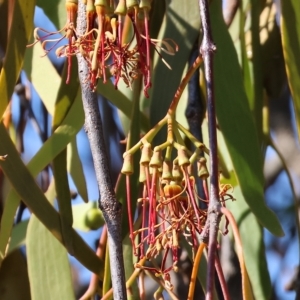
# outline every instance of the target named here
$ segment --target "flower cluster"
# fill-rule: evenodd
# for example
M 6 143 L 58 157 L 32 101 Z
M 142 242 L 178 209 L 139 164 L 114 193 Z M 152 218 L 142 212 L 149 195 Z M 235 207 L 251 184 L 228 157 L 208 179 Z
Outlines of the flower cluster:
M 86 0 L 86 20 L 87 26 L 85 34 L 81 35 L 78 34 L 75 27 L 77 14 L 77 0 L 66 0 L 67 17 L 67 22 L 63 29 L 56 32 L 49 32 L 41 28 L 36 28 L 34 32 L 35 42 L 31 46 L 40 41 L 46 54 L 50 51 L 63 39 L 67 39 L 68 43 L 56 49 L 56 55 L 59 57 L 66 57 L 68 60 L 68 73 L 67 84 L 69 79 L 71 64 L 71 57 L 79 53 L 85 58 L 89 66 L 89 81 L 92 89 L 95 89 L 99 77 L 105 83 L 108 77 L 113 77 L 116 89 L 120 78 L 124 81 L 126 85 L 130 87 L 135 79 L 142 76 L 144 84 L 144 94 L 148 98 L 148 91 L 151 86 L 151 76 L 150 45 L 153 45 L 156 52 L 161 56 L 160 50 L 173 56 L 177 50 L 177 46 L 171 39 L 166 39 L 161 41 L 149 38 L 149 12 L 151 8 L 151 0 L 120 0 L 116 8 L 113 1 L 107 0 Z M 56 33 L 63 33 L 62 37 L 58 39 L 49 38 Z M 40 32 L 46 33 L 44 37 L 40 37 Z M 163 60 L 166 65 L 170 68 L 170 66 Z
M 209 201 L 209 197 L 207 180 L 209 176 L 205 155 L 209 155 L 209 151 L 205 145 L 199 141 L 183 126 L 175 120 L 174 112 L 171 111 L 135 145 L 124 153 L 124 161 L 121 173 L 126 174 L 127 197 L 130 237 L 132 242 L 134 254 L 141 260 L 145 259 L 152 262 L 154 267 L 144 266 L 138 262 L 135 266 L 153 272 L 157 277 L 161 277 L 167 289 L 172 290 L 170 271 L 178 271 L 179 249 L 184 238 L 195 253 L 199 246 L 199 238 L 201 234 L 207 235 L 205 228 L 207 221 L 207 212 L 206 208 Z M 135 201 L 131 199 L 130 184 L 130 176 L 133 172 L 133 155 L 141 149 L 139 180 L 142 186 L 141 191 L 141 196 L 137 201 L 137 207 L 134 220 L 131 205 Z M 167 124 L 167 139 L 164 143 L 153 148 L 151 142 L 160 129 Z M 220 203 L 225 206 L 225 200 L 233 199 L 229 192 L 232 187 L 228 184 L 221 184 L 219 193 Z M 194 152 L 188 150 L 179 131 L 194 145 Z M 203 200 L 197 193 L 196 181 L 203 186 Z M 166 265 L 166 260 L 169 253 L 173 259 L 171 265 Z M 227 233 L 227 222 L 223 234 Z M 159 268 L 156 258 L 161 260 Z M 200 202 L 207 203 L 200 206 Z
M 137 203 L 137 219 L 133 222 L 130 204 L 130 192 L 127 192 L 127 197 L 130 233 L 135 255 L 141 259 L 145 257 L 148 260 L 153 261 L 156 257 L 160 257 L 161 261 L 160 267 L 146 267 L 136 263 L 136 267 L 153 271 L 156 276 L 161 276 L 167 288 L 172 289 L 170 274 L 171 270 L 177 271 L 178 255 L 181 239 L 185 238 L 195 253 L 199 244 L 196 236 L 201 233 L 206 222 L 207 214 L 206 210 L 200 208 L 199 201 L 208 201 L 208 196 L 202 200 L 197 193 L 196 183 L 193 170 L 193 166 L 197 165 L 197 175 L 205 183 L 209 175 L 203 153 L 210 153 L 205 146 L 189 134 L 196 147 L 195 153 L 189 152 L 180 136 L 176 133 L 177 142 L 173 137 L 173 131 L 180 130 L 187 133 L 185 129 L 171 117 L 166 119 L 168 123 L 168 138 L 166 142 L 153 148 L 150 142 L 157 131 L 157 127 L 145 135 L 138 144 L 125 152 L 122 173 L 127 175 L 127 189 L 130 189 L 129 177 L 133 172 L 133 155 L 137 150 L 141 149 L 139 180 L 142 185 L 142 194 Z M 166 267 L 166 258 L 170 252 L 172 257 L 172 264 Z M 163 121 L 159 126 L 165 125 Z

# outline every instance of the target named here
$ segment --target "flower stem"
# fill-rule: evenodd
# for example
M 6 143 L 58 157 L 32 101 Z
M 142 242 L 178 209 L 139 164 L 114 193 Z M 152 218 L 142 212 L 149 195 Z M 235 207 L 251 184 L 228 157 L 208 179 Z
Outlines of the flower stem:
M 195 71 L 197 71 L 203 60 L 201 56 L 199 55 L 196 59 L 195 61 L 189 69 L 188 71 L 182 80 L 179 86 L 171 103 L 169 108 L 168 113 L 170 115 L 175 115 L 176 109 L 182 94 L 185 88 Z
M 194 294 L 196 283 L 197 275 L 200 262 L 203 251 L 206 245 L 206 244 L 202 242 L 199 246 L 197 252 L 194 262 L 192 271 L 190 283 L 188 295 L 187 300 L 191 300 L 194 299 Z

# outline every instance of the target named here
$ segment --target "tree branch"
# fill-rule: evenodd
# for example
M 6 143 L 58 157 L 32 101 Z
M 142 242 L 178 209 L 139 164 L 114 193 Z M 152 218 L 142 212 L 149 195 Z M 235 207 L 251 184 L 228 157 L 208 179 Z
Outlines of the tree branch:
M 102 211 L 107 225 L 111 269 L 114 299 L 127 299 L 126 292 L 124 265 L 122 251 L 121 224 L 122 212 L 121 204 L 117 201 L 109 170 L 109 162 L 104 141 L 102 121 L 98 105 L 97 94 L 92 91 L 90 84 L 88 80 L 89 76 L 89 70 L 87 62 L 80 53 L 77 56 L 80 82 L 81 86 L 83 106 L 85 114 L 85 126 L 91 149 L 96 175 L 99 191 L 100 192 L 99 207 Z M 86 24 L 85 5 L 79 0 L 77 26 L 77 34 L 84 35 L 86 28 Z
M 200 14 L 203 32 L 203 39 L 200 48 L 200 52 L 203 57 L 205 70 L 205 76 L 207 88 L 207 107 L 208 117 L 209 137 L 210 159 L 210 193 L 208 211 L 209 234 L 208 255 L 207 286 L 206 300 L 209 300 L 213 298 L 215 268 L 216 242 L 220 219 L 220 214 L 218 208 L 220 207 L 219 196 L 219 178 L 218 169 L 217 146 L 216 117 L 215 107 L 213 73 L 213 53 L 216 49 L 212 39 L 208 4 L 208 0 L 199 0 Z

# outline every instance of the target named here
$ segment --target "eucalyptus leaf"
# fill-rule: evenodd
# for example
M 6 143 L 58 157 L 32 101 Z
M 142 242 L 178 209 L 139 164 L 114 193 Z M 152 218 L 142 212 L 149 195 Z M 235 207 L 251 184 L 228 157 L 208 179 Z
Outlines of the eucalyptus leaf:
M 10 253 L 16 249 L 20 247 L 25 245 L 26 237 L 26 233 L 29 220 L 27 220 L 19 223 L 15 226 L 13 228 L 11 235 L 11 239 L 7 253 L 9 254 Z
M 231 157 L 237 179 L 241 187 L 242 192 L 251 210 L 258 219 L 260 223 L 275 235 L 280 236 L 284 234 L 280 224 L 274 213 L 266 206 L 264 200 L 263 171 L 263 163 L 256 129 L 245 92 L 237 57 L 234 46 L 222 17 L 221 4 L 218 0 L 211 4 L 211 12 L 213 36 L 218 49 L 215 54 L 214 62 L 216 109 L 218 121 Z
M 252 214 L 250 209 L 244 198 L 240 188 L 235 186 L 233 195 L 238 200 L 233 202 L 228 201 L 226 205 L 230 210 L 234 216 L 239 228 L 240 234 L 242 241 L 244 257 L 247 271 L 253 288 L 252 290 L 256 299 L 270 299 L 272 290 L 271 283 L 266 258 L 263 239 L 263 229 L 253 214 Z M 249 233 L 251 230 L 251 239 L 249 239 Z
M 71 141 L 82 126 L 84 121 L 84 115 L 81 100 L 78 96 L 63 122 L 47 140 L 37 153 L 27 165 L 28 169 L 34 177 L 50 163 L 67 145 Z M 14 217 L 17 209 L 20 203 L 19 197 L 15 191 L 11 190 L 8 195 L 4 208 L 3 215 L 1 219 L 0 249 L 0 263 L 5 255 L 5 250 L 8 243 L 13 224 Z
M 66 249 L 62 245 L 37 218 L 36 216 L 32 215 L 30 219 L 27 231 L 26 242 L 28 268 L 28 272 L 30 281 L 31 297 L 32 300 L 39 299 L 51 300 L 52 299 L 75 299 L 73 288 L 71 272 L 69 261 Z M 54 184 L 50 184 L 47 194 L 48 201 L 53 204 L 55 197 L 55 191 Z
M 65 243 L 70 254 L 74 254 L 73 244 L 71 232 L 73 220 L 71 198 L 67 170 L 67 150 L 66 148 L 58 154 L 53 160 L 53 171 L 58 205 L 61 221 L 62 232 L 64 243 Z M 69 73 L 69 60 L 65 64 L 58 93 L 55 104 L 55 110 L 52 123 L 52 131 L 54 132 L 57 127 L 62 124 L 63 120 L 67 117 L 69 111 L 72 107 L 78 90 L 77 73 L 77 68 L 73 68 L 70 75 Z M 66 85 L 65 79 L 70 76 L 70 83 Z
M 1 141 L 0 146 L 0 153 L 8 153 L 8 156 L 5 161 L 0 161 L 0 165 L 6 177 L 7 177 L 19 196 L 27 206 L 36 216 L 61 243 L 63 242 L 61 231 L 61 227 L 59 214 L 56 211 L 47 200 L 42 192 L 35 182 L 31 174 L 22 161 L 16 149 L 8 135 L 4 126 L 0 123 L 0 137 Z M 87 245 L 77 233 L 72 229 L 71 231 L 74 248 L 74 256 L 87 268 L 97 274 L 102 275 L 102 263 L 92 250 Z
M 83 168 L 79 155 L 77 147 L 77 142 L 75 137 L 68 146 L 67 165 L 67 169 L 71 176 L 79 194 L 82 198 L 84 202 L 88 203 L 88 195 L 85 177 L 84 174 Z
M 299 83 L 300 73 L 300 26 L 298 25 L 300 22 L 300 2 L 297 0 L 292 0 L 288 1 L 281 1 L 281 21 L 280 19 L 281 29 L 283 50 L 285 61 L 285 65 L 287 73 L 289 86 L 291 91 L 297 123 L 298 138 L 300 138 L 300 87 Z
M 11 25 L 7 41 L 7 49 L 5 49 L 5 56 L 0 75 L 0 116 L 2 116 L 11 97 L 16 83 L 19 77 L 23 63 L 26 46 L 33 31 L 33 16 L 35 4 L 35 1 L 27 0 L 18 0 L 14 1 L 9 1 L 8 12 L 11 18 Z

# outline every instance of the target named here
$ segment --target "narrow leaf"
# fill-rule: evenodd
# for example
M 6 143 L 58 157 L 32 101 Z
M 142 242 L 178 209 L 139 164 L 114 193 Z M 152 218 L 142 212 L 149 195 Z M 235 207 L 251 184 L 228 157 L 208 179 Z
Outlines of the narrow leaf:
M 262 228 L 253 214 L 252 214 L 250 209 L 243 196 L 239 187 L 235 187 L 234 194 L 236 201 L 232 202 L 227 202 L 227 207 L 232 213 L 238 225 L 243 246 L 244 255 L 246 266 L 252 287 L 252 290 L 256 299 L 270 299 L 272 290 L 269 274 L 267 266 L 265 253 L 264 249 L 263 232 Z M 249 230 L 251 230 L 251 239 L 249 239 Z
M 299 83 L 300 73 L 300 24 L 300 2 L 297 0 L 291 0 L 289 1 L 281 1 L 281 22 L 282 42 L 285 61 L 286 68 L 290 90 L 292 95 L 297 123 L 298 136 L 300 139 L 300 87 Z
M 79 194 L 86 203 L 88 202 L 88 194 L 87 189 L 86 182 L 81 161 L 78 152 L 76 138 L 74 138 L 68 146 L 67 167 L 68 171 L 70 174 L 76 187 Z
M 7 49 L 5 49 L 5 56 L 3 66 L 0 75 L 0 116 L 2 116 L 10 99 L 19 76 L 23 63 L 26 46 L 33 31 L 33 16 L 35 4 L 35 1 L 27 0 L 18 0 L 14 1 L 9 1 L 9 8 L 12 16 L 11 25 L 9 32 Z
M 34 177 L 52 161 L 67 145 L 71 141 L 82 126 L 84 121 L 84 117 L 82 105 L 80 97 L 77 97 L 67 116 L 61 126 L 60 125 L 28 164 L 28 169 Z M 5 202 L 3 214 L 1 221 L 0 248 L 0 265 L 2 260 L 5 255 L 6 247 L 8 243 L 12 228 L 15 214 L 20 202 L 20 198 L 14 190 L 11 190 Z
M 2 169 L 19 196 L 27 206 L 58 240 L 62 243 L 61 227 L 59 215 L 47 200 L 27 168 L 26 168 L 5 129 L 2 123 L 0 125 L 0 153 L 7 153 L 8 155 L 5 161 L 0 161 L 0 165 Z M 102 263 L 92 250 L 87 245 L 77 233 L 72 229 L 71 231 L 74 248 L 74 256 L 87 268 L 102 277 Z
M 222 17 L 221 4 L 217 1 L 212 3 L 211 8 L 211 12 L 213 35 L 218 50 L 215 55 L 215 64 L 214 66 L 215 78 L 216 108 L 219 124 L 224 136 L 242 192 L 251 210 L 258 219 L 262 225 L 275 235 L 280 236 L 284 234 L 280 224 L 274 213 L 265 205 L 264 198 L 264 183 L 262 158 L 255 126 L 251 113 L 245 92 L 237 57 L 233 44 Z
M 27 220 L 19 223 L 13 228 L 11 236 L 11 239 L 8 250 L 8 254 L 12 252 L 14 250 L 20 247 L 25 245 L 26 237 L 26 233 L 29 220 Z
M 26 51 L 24 69 L 29 79 L 32 83 L 34 87 L 44 104 L 49 114 L 53 116 L 54 114 L 55 100 L 56 100 L 61 81 L 61 77 L 59 75 L 48 57 L 49 56 L 44 56 L 44 51 L 40 43 L 38 43 Z
M 63 245 L 59 243 L 43 224 L 33 215 L 32 215 L 29 222 L 26 240 L 26 248 L 28 267 L 28 272 L 30 281 L 31 297 L 32 300 L 39 299 L 51 300 L 52 299 L 75 299 L 73 288 L 71 273 L 67 252 Z M 51 184 L 46 194 L 49 202 L 53 204 L 55 197 L 55 191 L 54 184 Z
M 63 239 L 70 254 L 74 252 L 71 232 L 73 220 L 70 190 L 68 181 L 67 166 L 67 151 L 66 148 L 56 156 L 53 161 L 53 171 L 58 205 L 61 221 Z M 55 110 L 53 118 L 52 130 L 54 131 L 63 122 L 72 106 L 78 90 L 77 72 L 77 68 L 73 68 L 70 77 L 70 83 L 66 85 L 65 81 L 68 75 L 68 66 L 69 62 L 66 62 L 64 68 L 58 93 L 55 104 Z M 77 66 L 77 65 L 73 58 L 73 65 Z

